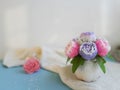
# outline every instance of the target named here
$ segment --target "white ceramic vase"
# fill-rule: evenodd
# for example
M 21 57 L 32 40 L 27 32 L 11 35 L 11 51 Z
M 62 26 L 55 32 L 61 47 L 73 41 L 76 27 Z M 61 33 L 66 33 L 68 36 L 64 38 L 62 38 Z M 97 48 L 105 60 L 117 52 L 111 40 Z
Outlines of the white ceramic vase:
M 90 82 L 96 81 L 98 79 L 103 75 L 103 73 L 99 66 L 97 62 L 89 61 L 85 61 L 84 65 L 79 66 L 76 71 L 75 74 L 78 79 L 83 81 Z

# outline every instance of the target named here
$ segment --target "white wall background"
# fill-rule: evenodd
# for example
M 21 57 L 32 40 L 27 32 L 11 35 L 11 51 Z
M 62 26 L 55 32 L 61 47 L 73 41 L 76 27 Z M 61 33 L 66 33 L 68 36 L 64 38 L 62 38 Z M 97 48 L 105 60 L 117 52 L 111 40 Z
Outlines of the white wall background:
M 120 0 L 0 0 L 0 53 L 4 52 L 5 51 L 10 48 L 25 47 L 30 46 L 49 45 L 53 46 L 54 45 L 58 46 L 62 46 L 66 45 L 67 42 L 74 37 L 84 31 L 92 31 L 96 33 L 97 35 L 101 35 L 104 36 L 109 40 L 113 47 L 119 44 L 120 44 L 119 37 L 120 39 L 120 32 L 119 34 L 120 26 Z

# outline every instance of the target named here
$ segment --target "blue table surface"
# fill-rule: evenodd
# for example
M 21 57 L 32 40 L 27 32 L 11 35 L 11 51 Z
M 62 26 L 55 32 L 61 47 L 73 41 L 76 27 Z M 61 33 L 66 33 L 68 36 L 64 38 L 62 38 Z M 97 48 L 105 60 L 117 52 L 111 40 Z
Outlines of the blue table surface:
M 37 72 L 33 74 L 26 74 L 21 66 L 17 67 L 9 68 L 3 66 L 1 61 L 0 63 L 0 90 L 72 90 L 69 87 L 62 83 L 62 82 L 58 74 L 42 69 L 41 69 Z
M 2 65 L 2 63 L 0 60 L 0 90 L 72 90 L 69 87 L 62 83 L 62 82 L 58 74 L 42 69 L 41 68 L 38 72 L 31 74 L 26 74 L 21 66 L 18 67 L 8 68 Z M 109 59 L 107 59 L 107 61 L 112 61 Z

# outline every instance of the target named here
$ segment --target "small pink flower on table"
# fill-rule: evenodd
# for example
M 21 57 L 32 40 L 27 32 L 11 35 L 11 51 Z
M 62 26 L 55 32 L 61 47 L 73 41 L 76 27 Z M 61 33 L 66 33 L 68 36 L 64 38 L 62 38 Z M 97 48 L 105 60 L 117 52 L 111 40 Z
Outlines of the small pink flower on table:
M 72 40 L 73 41 L 70 41 L 68 45 L 66 47 L 65 51 L 66 55 L 70 58 L 72 58 L 78 55 L 79 51 L 79 49 L 80 45 L 76 42 Z
M 32 58 L 28 58 L 24 65 L 23 66 L 25 72 L 29 74 L 31 74 L 39 70 L 40 69 L 40 65 L 39 60 L 33 57 Z

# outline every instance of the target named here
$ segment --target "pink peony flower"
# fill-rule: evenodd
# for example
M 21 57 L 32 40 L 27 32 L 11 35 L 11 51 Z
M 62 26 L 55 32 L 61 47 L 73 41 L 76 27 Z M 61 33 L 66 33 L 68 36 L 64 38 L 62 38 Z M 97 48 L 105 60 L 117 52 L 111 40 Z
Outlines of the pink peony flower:
M 72 58 L 78 55 L 79 51 L 79 49 L 80 45 L 76 42 L 74 41 L 73 41 L 69 42 L 69 43 L 65 49 L 65 51 L 66 55 L 70 58 Z
M 111 48 L 107 40 L 101 39 L 97 39 L 99 40 L 95 40 L 97 41 L 95 42 L 98 50 L 98 55 L 102 56 L 106 56 L 110 50 Z
M 103 39 L 107 46 L 108 52 L 111 50 L 111 47 L 109 43 L 106 39 Z
M 39 61 L 35 58 L 31 58 L 27 59 L 26 63 L 23 65 L 24 71 L 29 74 L 31 74 L 39 70 L 40 69 L 40 65 Z

